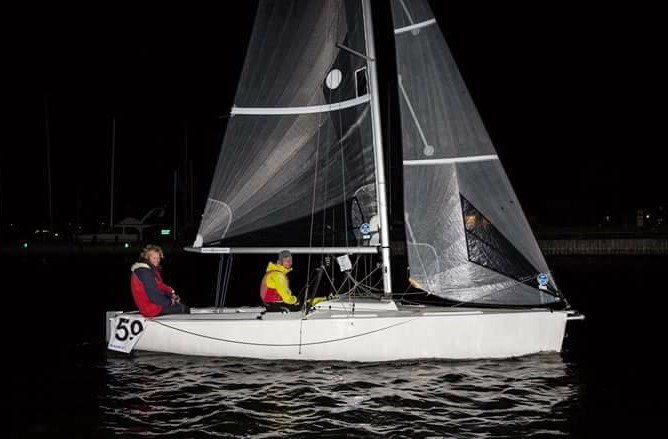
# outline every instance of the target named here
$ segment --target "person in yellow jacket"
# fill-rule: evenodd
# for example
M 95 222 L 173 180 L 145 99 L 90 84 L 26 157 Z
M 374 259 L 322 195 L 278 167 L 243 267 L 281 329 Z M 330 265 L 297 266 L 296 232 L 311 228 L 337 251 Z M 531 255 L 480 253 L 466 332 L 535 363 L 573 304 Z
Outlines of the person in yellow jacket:
M 297 297 L 295 297 L 290 289 L 287 274 L 292 270 L 293 258 L 289 250 L 284 250 L 279 253 L 277 263 L 269 262 L 261 283 L 260 291 L 260 295 L 263 302 L 268 311 L 280 311 L 299 310 L 300 308 Z
M 287 275 L 292 269 L 293 259 L 289 250 L 284 250 L 279 253 L 277 263 L 269 262 L 261 283 L 260 294 L 263 303 L 268 311 L 276 311 L 285 312 L 301 310 L 301 305 L 290 289 Z M 320 302 L 328 299 L 328 297 L 312 297 L 307 302 L 309 306 L 313 306 Z

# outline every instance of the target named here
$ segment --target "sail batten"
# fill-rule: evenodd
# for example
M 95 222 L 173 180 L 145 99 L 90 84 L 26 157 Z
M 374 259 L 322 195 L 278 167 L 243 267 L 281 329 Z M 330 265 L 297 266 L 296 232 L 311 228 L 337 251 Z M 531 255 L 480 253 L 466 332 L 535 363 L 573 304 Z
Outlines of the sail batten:
M 405 32 L 414 31 L 421 28 L 435 24 L 436 24 L 436 20 L 434 19 L 430 19 L 425 21 L 411 25 L 402 27 L 400 28 L 396 28 L 394 31 L 395 34 L 400 34 Z
M 404 166 L 420 166 L 439 165 L 459 163 L 477 162 L 482 161 L 499 160 L 498 156 L 494 154 L 484 155 L 473 156 L 459 157 L 436 159 L 403 160 Z
M 369 102 L 370 98 L 368 94 L 356 98 L 341 102 L 323 105 L 292 107 L 242 107 L 232 106 L 231 115 L 292 115 L 320 113 L 335 111 L 355 106 Z

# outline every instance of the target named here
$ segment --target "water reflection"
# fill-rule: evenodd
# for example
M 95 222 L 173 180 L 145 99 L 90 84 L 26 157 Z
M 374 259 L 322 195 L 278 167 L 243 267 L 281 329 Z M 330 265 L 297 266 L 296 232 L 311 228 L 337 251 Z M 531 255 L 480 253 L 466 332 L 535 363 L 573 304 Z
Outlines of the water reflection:
M 579 386 L 577 374 L 557 353 L 499 361 L 452 362 L 440 361 L 414 361 L 383 363 L 358 363 L 274 361 L 219 359 L 140 353 L 127 357 L 109 355 L 103 365 L 108 376 L 107 387 L 100 403 L 106 430 L 124 435 L 153 434 L 179 436 L 186 432 L 189 437 L 298 436 L 317 432 L 324 437 L 359 436 L 420 436 L 439 435 L 466 437 L 567 436 L 572 426 L 569 417 L 577 408 Z

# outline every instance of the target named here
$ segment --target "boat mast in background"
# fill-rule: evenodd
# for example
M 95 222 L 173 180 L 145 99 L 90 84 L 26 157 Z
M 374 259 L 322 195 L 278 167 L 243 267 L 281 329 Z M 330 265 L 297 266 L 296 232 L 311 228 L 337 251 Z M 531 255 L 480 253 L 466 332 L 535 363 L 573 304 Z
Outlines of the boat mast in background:
M 114 206 L 114 194 L 115 158 L 115 138 L 116 134 L 115 121 L 115 117 L 112 117 L 112 130 L 111 145 L 111 149 L 110 188 L 110 213 L 109 230 L 113 229 L 114 223 L 113 224 Z
M 51 167 L 51 152 L 50 131 L 49 122 L 48 99 L 47 94 L 44 97 L 45 125 L 46 155 L 47 167 L 47 184 L 48 206 L 49 228 L 50 231 L 53 231 L 54 224 L 53 221 L 52 198 Z

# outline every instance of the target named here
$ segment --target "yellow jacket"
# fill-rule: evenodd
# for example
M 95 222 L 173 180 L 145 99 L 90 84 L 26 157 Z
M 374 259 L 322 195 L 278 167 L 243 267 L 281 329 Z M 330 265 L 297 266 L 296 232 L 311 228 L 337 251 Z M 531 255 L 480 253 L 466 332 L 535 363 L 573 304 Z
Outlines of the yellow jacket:
M 286 274 L 293 270 L 284 267 L 284 266 L 271 262 L 269 262 L 264 276 L 262 281 L 260 294 L 264 303 L 273 302 L 278 302 L 280 298 L 285 304 L 297 304 L 297 298 L 293 296 L 289 286 L 289 281 Z

